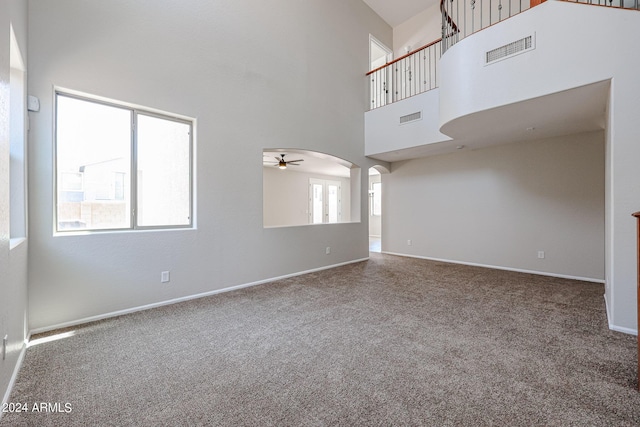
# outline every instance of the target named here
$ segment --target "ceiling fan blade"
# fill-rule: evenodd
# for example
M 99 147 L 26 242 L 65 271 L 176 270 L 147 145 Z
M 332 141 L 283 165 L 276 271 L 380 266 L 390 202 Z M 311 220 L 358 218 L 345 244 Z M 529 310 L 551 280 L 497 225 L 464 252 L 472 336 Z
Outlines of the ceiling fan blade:
M 305 160 L 303 159 L 300 159 L 296 160 L 286 160 L 287 163 L 301 162 Z
M 274 157 L 278 163 L 279 162 L 282 160 L 280 157 Z

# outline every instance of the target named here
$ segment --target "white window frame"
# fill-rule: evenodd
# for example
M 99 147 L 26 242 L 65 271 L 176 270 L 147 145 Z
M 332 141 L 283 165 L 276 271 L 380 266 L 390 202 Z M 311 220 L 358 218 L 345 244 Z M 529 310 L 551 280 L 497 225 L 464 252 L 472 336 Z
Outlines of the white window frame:
M 120 231 L 179 229 L 187 229 L 194 228 L 194 163 L 194 137 L 195 119 L 188 117 L 100 97 L 62 88 L 55 88 L 54 93 L 54 157 L 53 162 L 54 180 L 54 235 L 119 232 Z M 62 96 L 130 111 L 132 116 L 130 145 L 131 151 L 129 209 L 130 227 L 112 228 L 60 229 L 58 219 L 58 184 L 57 132 L 58 114 L 57 101 L 59 96 Z M 189 125 L 189 223 L 175 225 L 141 226 L 137 225 L 137 218 L 136 214 L 138 209 L 137 184 L 137 115 L 144 115 Z

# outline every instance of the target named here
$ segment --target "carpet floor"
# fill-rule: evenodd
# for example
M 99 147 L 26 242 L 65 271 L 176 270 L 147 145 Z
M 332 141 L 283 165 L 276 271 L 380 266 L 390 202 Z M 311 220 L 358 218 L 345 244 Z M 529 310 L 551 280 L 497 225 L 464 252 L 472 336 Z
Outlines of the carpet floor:
M 0 426 L 475 426 L 636 426 L 640 424 L 640 395 L 636 390 L 636 337 L 608 330 L 602 285 L 555 278 L 377 254 L 367 261 L 71 328 L 65 338 L 29 347 L 9 402 L 25 404 L 29 411 L 4 413 Z

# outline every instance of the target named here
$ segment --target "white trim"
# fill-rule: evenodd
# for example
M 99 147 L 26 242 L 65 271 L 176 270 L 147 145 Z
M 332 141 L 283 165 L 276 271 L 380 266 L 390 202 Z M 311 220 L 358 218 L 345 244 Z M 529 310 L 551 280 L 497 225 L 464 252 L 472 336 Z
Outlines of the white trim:
M 10 241 L 10 250 L 12 250 L 14 249 L 27 240 L 26 237 L 19 237 L 15 238 L 11 238 Z
M 29 339 L 29 336 L 24 342 L 20 353 L 15 366 L 9 383 L 7 389 L 5 393 L 2 401 L 2 405 L 9 402 L 10 396 L 11 398 L 11 393 L 16 382 L 18 374 L 22 367 L 27 348 L 26 343 Z M 2 418 L 4 412 L 0 411 L 0 421 Z
M 636 336 L 638 335 L 638 331 L 634 329 L 613 325 L 609 322 L 609 329 L 614 331 L 632 335 Z
M 386 52 L 385 64 L 386 63 L 390 63 L 393 59 L 393 50 L 380 41 L 375 37 L 371 34 L 369 34 L 369 69 L 371 66 L 371 43 L 373 43 L 377 45 L 380 49 Z
M 452 260 L 406 254 L 383 251 L 382 253 L 399 256 L 429 260 L 449 263 L 466 265 L 501 270 L 532 274 L 553 277 L 597 283 L 603 284 L 606 282 L 602 279 L 598 279 L 583 277 L 544 272 L 499 266 L 498 266 Z
M 303 271 L 244 284 L 237 285 L 206 292 L 150 304 L 112 312 L 61 323 L 31 330 L 30 335 L 42 333 L 105 319 L 133 313 L 150 309 L 201 298 L 263 284 L 269 283 L 280 280 L 311 273 L 334 268 L 358 262 L 367 261 L 369 257 L 359 259 Z
M 629 328 L 617 326 L 612 323 L 611 318 L 609 312 L 609 308 L 608 301 L 606 293 L 604 296 L 605 302 L 605 306 L 607 318 L 608 325 L 609 329 L 615 331 L 623 333 L 637 336 L 638 334 L 638 330 L 636 329 Z

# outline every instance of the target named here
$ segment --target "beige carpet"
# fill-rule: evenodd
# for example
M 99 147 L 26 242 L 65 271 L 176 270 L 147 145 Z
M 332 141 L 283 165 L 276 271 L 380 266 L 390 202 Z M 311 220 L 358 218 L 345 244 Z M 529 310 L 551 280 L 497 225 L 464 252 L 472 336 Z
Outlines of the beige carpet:
M 607 330 L 602 285 L 383 255 L 373 254 L 369 261 L 82 326 L 71 337 L 29 348 L 11 402 L 69 404 L 72 412 L 4 414 L 0 426 L 154 426 L 158 425 L 273 426 L 635 426 L 640 424 L 640 396 L 636 390 L 636 338 Z

